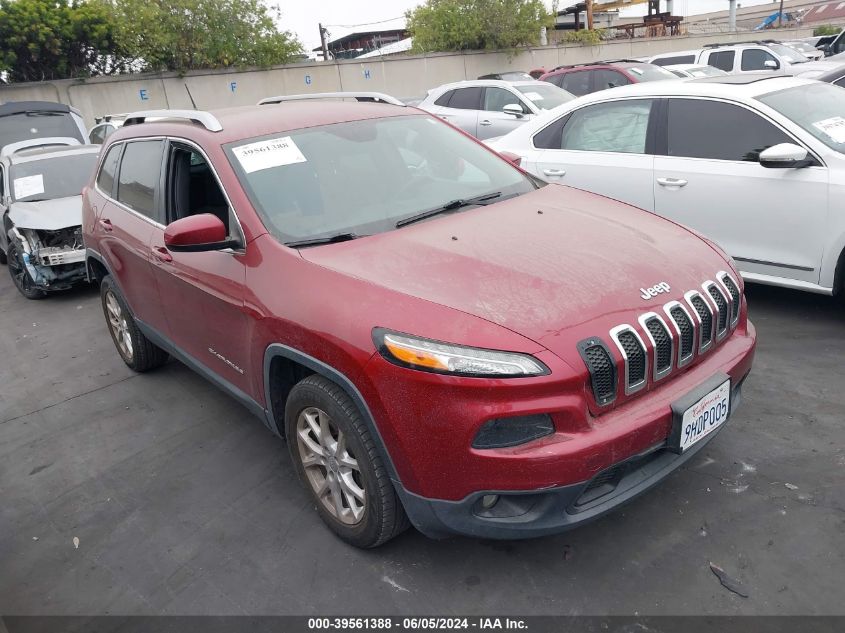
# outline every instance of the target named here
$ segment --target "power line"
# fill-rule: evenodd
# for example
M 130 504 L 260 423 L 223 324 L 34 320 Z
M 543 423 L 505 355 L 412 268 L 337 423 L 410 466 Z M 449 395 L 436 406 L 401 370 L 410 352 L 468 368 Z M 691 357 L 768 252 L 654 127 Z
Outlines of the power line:
M 385 23 L 397 20 L 406 17 L 403 15 L 392 18 L 380 21 L 351 25 L 327 24 L 323 26 L 326 27 L 349 28 L 356 28 L 361 26 L 365 26 L 376 25 Z

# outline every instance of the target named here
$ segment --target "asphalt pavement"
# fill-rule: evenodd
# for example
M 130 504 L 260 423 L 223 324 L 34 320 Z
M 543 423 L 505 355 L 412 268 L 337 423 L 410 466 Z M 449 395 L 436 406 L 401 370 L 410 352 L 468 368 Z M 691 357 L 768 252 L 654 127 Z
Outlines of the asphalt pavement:
M 82 288 L 32 302 L 17 294 L 5 270 L 0 267 L 0 614 L 313 614 L 318 615 L 451 614 L 845 614 L 845 369 L 845 305 L 830 298 L 760 286 L 749 286 L 750 314 L 760 333 L 756 363 L 746 383 L 742 407 L 704 451 L 657 488 L 613 514 L 575 531 L 531 541 L 499 542 L 460 538 L 434 542 L 411 530 L 377 550 L 361 551 L 345 545 L 324 528 L 293 472 L 284 446 L 241 406 L 177 361 L 144 376 L 125 368 L 109 339 L 96 288 Z M 723 587 L 709 566 L 715 563 L 749 595 L 746 599 Z

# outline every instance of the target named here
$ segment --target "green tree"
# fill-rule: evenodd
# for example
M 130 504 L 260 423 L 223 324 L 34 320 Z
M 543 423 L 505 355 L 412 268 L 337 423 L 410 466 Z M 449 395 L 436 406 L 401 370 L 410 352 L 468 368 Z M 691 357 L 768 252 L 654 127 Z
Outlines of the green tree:
M 821 25 L 814 28 L 813 32 L 813 36 L 824 36 L 835 35 L 839 33 L 841 29 L 839 26 L 831 25 Z
M 406 12 L 408 29 L 413 37 L 413 52 L 423 52 L 494 49 L 510 49 L 524 45 L 532 45 L 538 43 L 541 26 L 553 26 L 553 14 L 547 10 L 542 0 L 427 0 L 424 4 Z
M 0 70 L 5 71 L 9 82 L 56 79 L 115 73 L 126 69 L 127 58 L 116 43 L 114 14 L 111 5 L 104 0 L 0 0 Z
M 266 6 L 259 0 L 119 0 L 114 0 L 119 24 L 119 42 L 124 49 L 132 52 L 143 70 L 185 71 L 202 68 L 217 68 L 233 66 L 266 66 L 285 63 L 302 51 L 302 45 L 291 32 L 279 30 Z

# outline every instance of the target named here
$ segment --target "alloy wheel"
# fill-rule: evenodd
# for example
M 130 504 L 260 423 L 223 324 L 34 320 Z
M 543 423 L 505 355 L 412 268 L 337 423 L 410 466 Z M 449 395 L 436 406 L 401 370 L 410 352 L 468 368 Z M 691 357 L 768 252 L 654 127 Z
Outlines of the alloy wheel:
M 363 483 L 362 474 L 356 458 L 350 451 L 345 434 L 333 422 L 326 412 L 316 407 L 307 407 L 300 412 L 296 425 L 297 442 L 301 461 L 308 482 L 320 502 L 329 513 L 345 525 L 355 525 L 363 519 L 366 507 L 366 494 Z
M 124 358 L 131 361 L 133 357 L 133 345 L 126 316 L 113 292 L 110 290 L 105 293 L 105 303 L 109 326 L 120 351 Z

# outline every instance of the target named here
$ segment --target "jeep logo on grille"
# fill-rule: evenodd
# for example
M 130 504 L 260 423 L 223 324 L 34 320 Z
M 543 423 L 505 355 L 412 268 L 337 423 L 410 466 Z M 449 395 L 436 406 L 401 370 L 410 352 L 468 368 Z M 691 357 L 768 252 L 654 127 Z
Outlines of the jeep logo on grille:
M 670 285 L 666 282 L 661 282 L 651 287 L 647 288 L 640 288 L 641 292 L 641 297 L 645 300 L 651 299 L 659 294 L 664 293 L 668 293 L 671 289 Z

